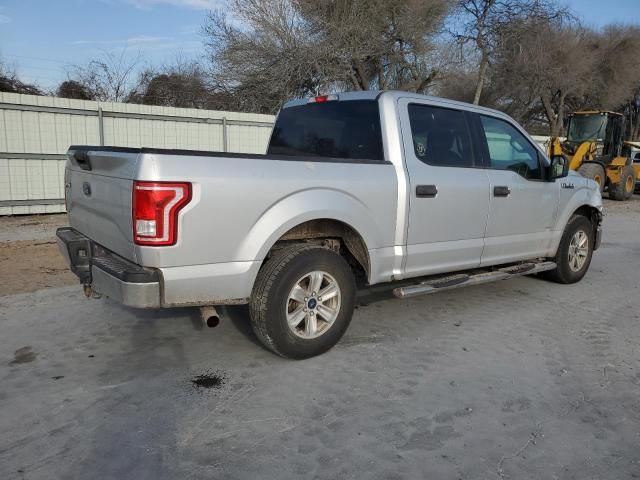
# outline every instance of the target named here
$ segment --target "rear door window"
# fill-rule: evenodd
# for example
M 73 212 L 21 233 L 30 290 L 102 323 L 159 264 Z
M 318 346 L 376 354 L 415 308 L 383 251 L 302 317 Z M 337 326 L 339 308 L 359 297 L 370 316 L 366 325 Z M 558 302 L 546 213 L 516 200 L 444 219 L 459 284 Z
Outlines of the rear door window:
M 418 104 L 410 104 L 408 108 L 414 151 L 417 158 L 423 162 L 433 166 L 474 167 L 474 159 L 470 133 L 463 111 Z
M 281 110 L 276 121 L 267 154 L 282 155 L 340 158 L 344 159 L 384 161 L 378 103 L 374 100 L 353 100 L 351 101 L 332 101 L 289 107 Z

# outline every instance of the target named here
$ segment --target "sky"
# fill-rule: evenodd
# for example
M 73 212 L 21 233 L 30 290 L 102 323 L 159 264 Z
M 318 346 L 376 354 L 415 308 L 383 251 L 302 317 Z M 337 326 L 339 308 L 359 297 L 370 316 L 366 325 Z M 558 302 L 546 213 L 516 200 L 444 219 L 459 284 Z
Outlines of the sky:
M 200 32 L 208 11 L 224 7 L 224 0 L 0 0 L 0 59 L 15 67 L 22 79 L 49 88 L 64 80 L 71 66 L 80 65 L 107 52 L 117 55 L 140 56 L 150 64 L 169 62 L 179 56 L 185 58 L 201 58 L 204 52 Z M 588 25 L 597 27 L 614 22 L 640 22 L 640 0 L 562 0 Z
M 201 29 L 208 11 L 217 8 L 222 4 L 222 0 L 0 0 L 0 59 L 17 69 L 21 79 L 49 88 L 67 78 L 67 72 L 71 66 L 82 64 L 107 52 L 119 56 L 123 53 L 130 58 L 139 56 L 151 64 L 174 60 L 178 56 L 191 58 L 203 55 Z

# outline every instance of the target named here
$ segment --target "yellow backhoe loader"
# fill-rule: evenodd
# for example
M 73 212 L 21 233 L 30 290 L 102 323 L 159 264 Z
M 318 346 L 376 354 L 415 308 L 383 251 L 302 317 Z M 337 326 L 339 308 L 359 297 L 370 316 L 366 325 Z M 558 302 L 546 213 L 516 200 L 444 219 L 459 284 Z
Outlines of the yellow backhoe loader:
M 631 153 L 634 148 L 640 148 L 640 143 L 622 140 L 625 133 L 625 118 L 622 114 L 608 111 L 583 111 L 570 114 L 567 129 L 567 137 L 564 142 L 556 137 L 551 139 L 549 147 L 550 156 L 563 155 L 569 159 L 569 168 L 599 183 L 601 191 L 608 190 L 609 198 L 616 200 L 627 200 L 633 195 L 636 184 L 636 179 L 640 177 L 640 163 L 634 163 Z

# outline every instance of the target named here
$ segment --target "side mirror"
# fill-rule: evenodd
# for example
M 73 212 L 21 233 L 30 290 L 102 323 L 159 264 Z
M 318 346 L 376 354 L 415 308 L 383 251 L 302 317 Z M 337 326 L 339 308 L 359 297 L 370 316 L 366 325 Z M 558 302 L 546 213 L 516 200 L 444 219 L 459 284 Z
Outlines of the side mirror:
M 568 176 L 569 168 L 569 163 L 567 158 L 561 155 L 556 155 L 551 158 L 550 170 L 549 171 L 549 180 L 552 181 L 559 178 L 563 178 Z

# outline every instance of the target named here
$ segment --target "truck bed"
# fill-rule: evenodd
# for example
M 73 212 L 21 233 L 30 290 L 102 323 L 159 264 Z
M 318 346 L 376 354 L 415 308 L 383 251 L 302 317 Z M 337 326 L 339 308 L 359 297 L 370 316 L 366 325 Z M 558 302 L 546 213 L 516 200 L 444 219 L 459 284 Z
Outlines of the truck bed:
M 265 257 L 273 243 L 290 229 L 308 220 L 323 218 L 335 219 L 352 226 L 367 238 L 367 245 L 370 250 L 392 248 L 394 243 L 397 189 L 395 169 L 389 162 L 315 157 L 303 157 L 139 148 L 72 146 L 68 152 L 69 160 L 66 183 L 67 208 L 71 227 L 103 247 L 140 266 L 167 269 L 192 267 L 189 274 L 206 282 L 208 266 L 248 268 Z M 179 214 L 179 234 L 176 245 L 161 247 L 136 245 L 133 240 L 132 225 L 132 192 L 134 181 L 175 182 L 191 182 L 192 198 Z

